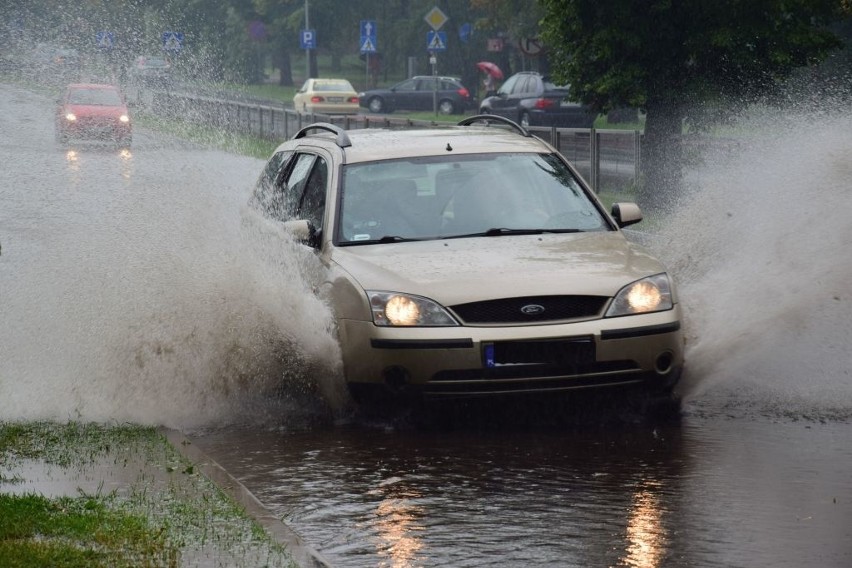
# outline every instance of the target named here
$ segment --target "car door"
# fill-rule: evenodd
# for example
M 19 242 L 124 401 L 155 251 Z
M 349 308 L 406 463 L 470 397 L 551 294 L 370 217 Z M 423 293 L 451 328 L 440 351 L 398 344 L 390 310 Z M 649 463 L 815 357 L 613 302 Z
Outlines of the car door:
M 522 75 L 513 75 L 502 84 L 495 96 L 490 99 L 491 110 L 494 114 L 515 120 L 515 109 L 510 106 L 511 102 L 510 95 L 521 80 L 525 81 L 526 77 Z
M 391 90 L 389 98 L 391 108 L 406 110 L 416 109 L 416 103 L 418 95 L 418 79 L 409 79 L 394 86 Z
M 523 112 L 526 107 L 525 102 L 535 98 L 536 87 L 538 78 L 534 75 L 526 75 L 520 77 L 518 82 L 514 86 L 507 100 L 507 117 L 520 123 Z
M 411 110 L 417 110 L 424 111 L 433 110 L 435 98 L 441 94 L 434 92 L 441 87 L 439 78 L 425 77 L 417 79 L 417 94 Z

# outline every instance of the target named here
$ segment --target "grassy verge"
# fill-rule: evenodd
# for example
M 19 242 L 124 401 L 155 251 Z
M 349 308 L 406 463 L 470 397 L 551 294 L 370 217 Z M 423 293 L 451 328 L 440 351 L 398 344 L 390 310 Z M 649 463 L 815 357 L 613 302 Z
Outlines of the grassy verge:
M 244 510 L 201 474 L 155 429 L 137 426 L 109 426 L 90 423 L 0 423 L 0 567 L 108 567 L 221 565 L 230 566 L 296 566 L 286 549 L 271 540 L 264 530 L 245 514 Z M 117 472 L 135 478 L 120 484 L 112 491 L 104 491 L 104 478 Z M 101 479 L 100 484 L 87 491 L 83 488 L 94 479 Z M 68 495 L 68 487 L 79 485 L 75 495 Z M 29 491 L 32 484 L 47 491 Z M 58 485 L 66 490 L 57 492 Z
M 172 135 L 178 138 L 203 145 L 242 155 L 250 156 L 266 160 L 283 140 L 270 140 L 244 134 L 224 131 L 218 128 L 194 122 L 172 119 L 164 119 L 156 115 L 142 111 L 135 114 L 134 119 L 136 123 L 147 128 Z

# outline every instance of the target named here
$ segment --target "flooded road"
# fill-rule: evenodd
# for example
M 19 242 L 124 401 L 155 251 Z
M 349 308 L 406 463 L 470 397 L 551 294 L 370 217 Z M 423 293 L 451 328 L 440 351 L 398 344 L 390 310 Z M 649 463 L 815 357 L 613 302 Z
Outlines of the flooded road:
M 351 425 L 292 432 L 252 429 L 211 433 L 195 439 L 197 444 L 248 487 L 264 504 L 298 531 L 335 566 L 595 566 L 844 567 L 852 563 L 852 427 L 848 424 L 812 424 L 761 419 L 698 416 L 687 413 L 680 424 L 574 428 L 563 431 L 462 430 L 438 431 L 398 431 Z
M 358 418 L 343 393 L 327 309 L 310 294 L 316 259 L 286 239 L 279 229 L 247 216 L 242 208 L 263 162 L 191 145 L 138 128 L 130 152 L 85 145 L 59 148 L 53 141 L 52 95 L 0 85 L 0 245 L 0 420 L 87 420 L 162 425 L 183 430 L 335 566 L 791 566 L 849 567 L 852 563 L 852 346 L 851 243 L 852 118 L 846 113 L 819 124 L 789 115 L 781 133 L 798 124 L 797 138 L 770 132 L 755 139 L 737 156 L 718 156 L 689 175 L 694 185 L 651 243 L 677 277 L 686 306 L 687 360 L 681 418 L 657 423 L 624 413 L 601 420 L 580 403 L 585 417 L 540 423 L 518 422 L 503 407 L 479 419 L 422 425 Z

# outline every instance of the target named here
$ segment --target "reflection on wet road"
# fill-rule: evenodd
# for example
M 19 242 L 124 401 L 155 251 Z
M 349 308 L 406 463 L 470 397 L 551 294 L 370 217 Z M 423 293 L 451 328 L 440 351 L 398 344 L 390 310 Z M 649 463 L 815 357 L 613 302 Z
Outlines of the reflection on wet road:
M 198 433 L 196 443 L 250 489 L 270 509 L 296 529 L 335 566 L 713 566 L 848 566 L 852 558 L 852 448 L 849 424 L 774 423 L 760 420 L 697 417 L 687 414 L 680 424 L 571 428 L 566 431 L 403 431 L 360 424 L 296 431 L 257 428 Z

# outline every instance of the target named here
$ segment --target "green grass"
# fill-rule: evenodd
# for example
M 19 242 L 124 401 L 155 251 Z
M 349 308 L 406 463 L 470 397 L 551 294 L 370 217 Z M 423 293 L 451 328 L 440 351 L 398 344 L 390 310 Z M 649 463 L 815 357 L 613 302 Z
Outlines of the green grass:
M 280 545 L 273 542 L 259 525 L 245 515 L 244 511 L 178 453 L 161 434 L 151 428 L 136 426 L 110 426 L 91 423 L 0 423 L 0 482 L 13 486 L 26 481 L 23 475 L 34 462 L 44 464 L 46 475 L 52 480 L 65 476 L 69 479 L 97 478 L 99 468 L 120 469 L 146 464 L 138 479 L 122 490 L 103 493 L 100 487 L 89 495 L 78 489 L 78 495 L 47 496 L 33 492 L 22 494 L 0 493 L 0 567 L 94 567 L 179 566 L 182 559 L 210 553 L 230 566 L 294 566 L 292 559 Z M 150 478 L 152 470 L 158 473 L 154 479 Z
M 179 138 L 203 145 L 242 155 L 250 156 L 266 160 L 283 140 L 270 140 L 244 134 L 232 132 L 225 132 L 220 129 L 195 122 L 171 119 L 165 119 L 149 113 L 139 112 L 135 115 L 135 122 L 150 129 L 170 134 Z
M 0 566 L 30 566 L 34 567 L 51 566 L 85 567 L 90 566 L 147 566 L 172 565 L 179 557 L 179 548 L 167 543 L 162 530 L 150 525 L 144 516 L 109 510 L 111 497 L 67 497 L 52 499 L 32 494 L 19 496 L 0 494 Z

